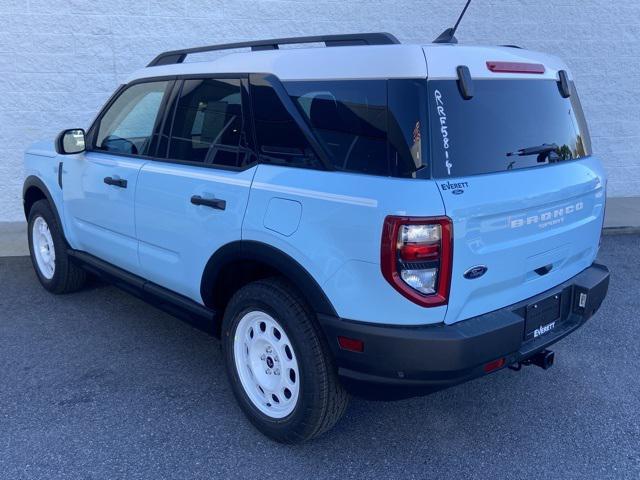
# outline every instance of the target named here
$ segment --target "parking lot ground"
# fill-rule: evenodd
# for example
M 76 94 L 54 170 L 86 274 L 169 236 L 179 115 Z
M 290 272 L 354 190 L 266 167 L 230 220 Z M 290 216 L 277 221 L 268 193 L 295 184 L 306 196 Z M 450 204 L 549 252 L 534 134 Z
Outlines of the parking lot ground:
M 600 259 L 612 270 L 610 292 L 600 312 L 582 328 L 556 345 L 556 365 L 547 372 L 530 366 L 519 372 L 504 370 L 475 381 L 424 397 L 388 403 L 353 399 L 345 417 L 332 431 L 311 443 L 298 446 L 277 445 L 259 434 L 245 419 L 235 403 L 224 373 L 218 340 L 113 287 L 97 282 L 80 293 L 54 297 L 40 288 L 27 257 L 0 258 L 0 478 L 110 478 L 213 478 L 304 479 L 317 478 L 441 478 L 485 479 L 555 478 L 640 479 L 640 235 L 604 236 Z

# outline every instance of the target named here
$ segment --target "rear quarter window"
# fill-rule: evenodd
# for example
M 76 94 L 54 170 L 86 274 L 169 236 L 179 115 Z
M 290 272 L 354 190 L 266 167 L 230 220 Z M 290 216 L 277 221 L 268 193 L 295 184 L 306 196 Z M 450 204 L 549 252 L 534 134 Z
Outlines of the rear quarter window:
M 286 108 L 274 86 L 267 81 L 258 77 L 251 77 L 251 90 L 255 131 L 260 162 L 276 165 L 306 168 L 322 168 L 321 163 L 316 153 L 298 124 Z
M 285 86 L 289 94 L 303 114 L 317 138 L 327 151 L 334 166 L 337 170 L 360 172 L 381 175 L 389 175 L 389 165 L 387 156 L 386 129 L 386 112 L 387 106 L 386 81 L 344 81 L 288 82 Z
M 424 131 L 426 120 L 425 82 L 421 80 L 399 79 L 395 80 L 347 80 L 325 81 L 297 81 L 285 82 L 285 88 L 316 137 L 327 153 L 335 170 L 383 176 L 412 177 L 425 166 L 422 158 Z

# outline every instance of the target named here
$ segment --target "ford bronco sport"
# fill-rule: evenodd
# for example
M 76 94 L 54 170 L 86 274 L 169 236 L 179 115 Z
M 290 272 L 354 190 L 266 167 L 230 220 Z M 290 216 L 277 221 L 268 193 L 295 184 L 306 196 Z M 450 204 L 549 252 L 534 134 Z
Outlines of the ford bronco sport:
M 508 367 L 532 364 L 548 368 L 554 360 L 548 347 L 578 328 L 597 311 L 608 289 L 608 270 L 596 262 L 605 204 L 605 175 L 599 160 L 592 155 L 589 133 L 570 71 L 559 58 L 514 47 L 461 46 L 448 43 L 401 45 L 393 36 L 383 33 L 296 38 L 213 46 L 163 53 L 119 87 L 87 131 L 78 128 L 62 132 L 54 143 L 36 143 L 26 154 L 24 204 L 31 256 L 40 283 L 54 294 L 81 289 L 88 272 L 99 275 L 173 313 L 210 322 L 220 336 L 229 379 L 238 402 L 250 420 L 266 435 L 283 442 L 303 441 L 330 429 L 345 411 L 349 392 L 392 398 L 428 393 Z M 219 50 L 215 60 L 184 62 L 187 56 Z M 327 48 L 278 48 L 287 44 L 324 43 Z

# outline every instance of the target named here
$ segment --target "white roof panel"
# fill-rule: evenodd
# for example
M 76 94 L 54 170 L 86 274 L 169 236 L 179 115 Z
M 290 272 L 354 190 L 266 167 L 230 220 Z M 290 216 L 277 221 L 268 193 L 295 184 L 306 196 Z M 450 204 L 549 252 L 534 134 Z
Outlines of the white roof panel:
M 137 71 L 129 77 L 128 81 L 148 77 L 184 74 L 207 73 L 272 73 L 282 80 L 299 80 L 385 78 L 425 78 L 427 73 L 424 55 L 419 45 L 383 45 L 381 46 L 356 46 L 299 48 L 231 53 L 209 62 L 197 62 L 150 67 Z
M 142 78 L 190 74 L 241 73 L 271 73 L 283 80 L 320 80 L 410 78 L 425 78 L 438 79 L 457 79 L 456 66 L 465 65 L 469 68 L 472 78 L 515 78 L 556 79 L 558 70 L 563 69 L 568 71 L 566 64 L 556 57 L 542 53 L 508 47 L 437 44 L 421 45 L 396 44 L 390 45 L 297 48 L 229 53 L 212 61 L 194 62 L 148 67 L 137 71 L 128 78 L 128 82 Z M 545 74 L 497 73 L 489 71 L 485 63 L 492 60 L 513 62 L 540 63 L 545 66 Z

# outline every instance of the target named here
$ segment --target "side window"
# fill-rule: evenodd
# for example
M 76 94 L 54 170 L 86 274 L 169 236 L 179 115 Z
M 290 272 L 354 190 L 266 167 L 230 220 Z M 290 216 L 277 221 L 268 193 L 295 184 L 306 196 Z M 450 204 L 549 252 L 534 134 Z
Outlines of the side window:
M 184 81 L 181 93 L 178 99 L 171 134 L 168 157 L 172 159 L 224 166 L 238 166 L 239 148 L 242 136 L 242 105 L 240 79 L 191 79 Z
M 339 170 L 357 172 L 379 175 L 390 175 L 387 145 L 387 82 L 383 80 L 352 80 L 350 81 L 293 81 L 285 83 L 285 88 L 300 110 L 319 141 L 328 153 L 333 164 Z
M 159 114 L 162 101 L 170 82 L 164 81 L 135 84 L 123 91 L 104 114 L 99 122 L 95 145 L 95 149 L 109 152 L 138 155 L 146 155 L 150 146 L 153 133 Z
M 424 153 L 428 151 L 427 111 L 426 80 L 420 79 L 390 79 L 388 83 L 388 127 L 389 153 L 392 171 L 398 176 L 407 177 L 428 178 L 430 174 L 427 159 Z
M 320 162 L 301 129 L 289 113 L 275 90 L 269 83 L 260 78 L 251 78 L 251 91 L 256 138 L 258 145 L 258 151 L 261 162 L 289 166 L 319 168 Z

